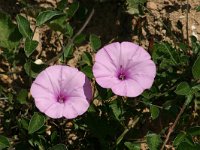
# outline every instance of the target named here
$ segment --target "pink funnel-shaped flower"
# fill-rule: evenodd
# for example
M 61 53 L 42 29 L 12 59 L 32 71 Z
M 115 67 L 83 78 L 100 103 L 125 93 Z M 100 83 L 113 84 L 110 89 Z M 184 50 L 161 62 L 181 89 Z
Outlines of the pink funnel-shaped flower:
M 116 42 L 108 45 L 104 47 L 98 51 L 95 57 L 95 63 L 93 67 L 93 73 L 96 79 L 96 82 L 101 86 L 105 88 L 111 88 L 113 92 L 117 95 L 131 97 L 135 97 L 141 94 L 145 89 L 149 89 L 152 85 L 156 74 L 156 67 L 149 54 L 143 48 L 138 45 L 134 44 L 130 42 L 124 42 L 120 43 Z
M 64 117 L 68 119 L 71 119 L 83 114 L 83 113 L 87 111 L 90 102 L 92 98 L 92 91 L 90 83 L 86 76 L 81 72 L 74 68 L 66 66 L 59 65 L 55 65 L 47 68 L 39 74 L 33 83 L 31 87 L 31 93 L 35 101 L 36 106 L 40 111 L 44 113 L 48 116 L 52 118 L 59 118 Z

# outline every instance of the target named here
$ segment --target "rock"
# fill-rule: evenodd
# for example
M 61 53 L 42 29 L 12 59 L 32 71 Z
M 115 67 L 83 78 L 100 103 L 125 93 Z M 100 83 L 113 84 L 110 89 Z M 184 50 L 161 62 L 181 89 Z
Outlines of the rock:
M 151 9 L 152 10 L 157 10 L 158 8 L 156 3 L 154 2 L 147 2 L 147 8 Z

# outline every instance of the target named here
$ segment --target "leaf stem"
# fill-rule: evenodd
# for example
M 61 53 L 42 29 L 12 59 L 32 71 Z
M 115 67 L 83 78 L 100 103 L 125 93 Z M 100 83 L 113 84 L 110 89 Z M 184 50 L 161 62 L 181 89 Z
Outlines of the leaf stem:
M 94 8 L 93 8 L 85 22 L 79 30 L 72 38 L 73 39 L 69 39 L 67 44 L 66 47 L 67 47 L 72 44 L 76 37 L 82 33 L 82 32 L 88 24 L 89 23 L 91 19 L 94 14 Z M 63 50 L 60 52 L 54 57 L 45 63 L 48 65 L 53 62 L 57 60 L 57 59 L 61 57 L 64 52 Z
M 164 150 L 165 146 L 167 143 L 170 137 L 171 133 L 173 133 L 174 130 L 180 118 L 187 106 L 191 101 L 193 97 L 194 96 L 188 96 L 188 98 L 186 98 L 185 102 L 182 107 L 174 122 L 172 126 L 170 127 L 169 128 L 167 135 L 163 144 L 161 148 L 161 150 Z
M 186 36 L 187 43 L 189 46 L 189 31 L 188 27 L 189 21 L 187 20 L 189 20 L 188 16 L 189 12 L 189 4 L 188 0 L 187 0 L 187 4 L 186 15 L 186 34 L 187 38 Z

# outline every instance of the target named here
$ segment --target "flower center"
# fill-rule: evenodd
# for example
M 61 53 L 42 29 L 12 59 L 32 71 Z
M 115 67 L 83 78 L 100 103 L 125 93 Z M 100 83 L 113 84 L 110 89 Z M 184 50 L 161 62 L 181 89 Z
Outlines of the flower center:
M 126 79 L 126 75 L 122 73 L 121 72 L 118 76 L 118 79 L 121 80 L 125 80 Z
M 62 103 L 64 103 L 66 99 L 66 97 L 62 95 L 59 95 L 57 98 L 57 102 Z
M 120 67 L 118 74 L 118 79 L 121 80 L 125 80 L 126 78 L 126 73 L 121 64 Z

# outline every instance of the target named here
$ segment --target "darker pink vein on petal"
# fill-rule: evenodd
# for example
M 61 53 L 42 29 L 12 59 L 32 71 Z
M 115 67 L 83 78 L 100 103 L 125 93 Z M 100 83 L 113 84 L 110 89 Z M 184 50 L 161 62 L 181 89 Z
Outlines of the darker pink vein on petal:
M 58 95 L 57 94 L 59 93 L 58 89 L 59 90 L 58 88 L 56 91 L 54 86 L 56 85 L 53 85 L 52 81 L 49 75 L 47 70 L 45 69 L 44 71 L 47 76 L 48 79 L 51 84 L 52 88 L 53 88 L 54 94 Z
M 35 82 L 32 84 L 37 84 L 35 85 L 39 86 L 45 90 L 53 95 L 55 95 L 55 93 L 52 93 L 51 89 L 50 91 L 49 88 L 45 87 L 42 85 L 34 81 Z M 53 91 L 53 92 L 54 92 L 55 91 Z
M 108 56 L 108 57 L 110 60 L 113 66 L 116 66 L 114 67 L 118 68 L 120 67 L 116 65 L 118 64 L 115 64 L 112 58 L 108 52 L 107 52 L 106 48 L 103 48 L 103 49 L 106 53 Z
M 125 67 L 129 66 L 129 65 L 136 53 L 137 53 L 138 49 L 140 49 L 140 48 L 139 44 L 137 48 L 135 51 L 131 56 L 130 59 L 126 60 L 129 62 L 126 64 L 127 65 L 123 67 L 126 69 L 128 69 Z

